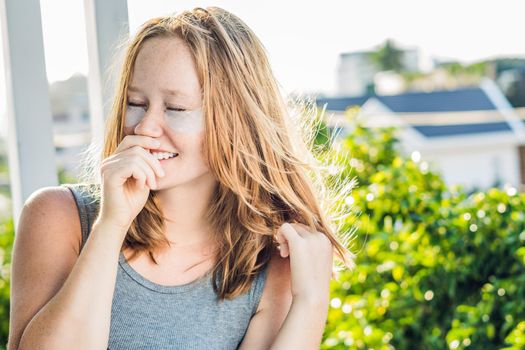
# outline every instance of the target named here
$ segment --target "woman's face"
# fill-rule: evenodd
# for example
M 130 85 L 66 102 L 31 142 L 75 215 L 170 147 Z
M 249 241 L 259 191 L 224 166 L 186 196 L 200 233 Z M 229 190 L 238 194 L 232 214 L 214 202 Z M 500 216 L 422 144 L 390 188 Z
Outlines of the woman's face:
M 128 91 L 128 104 L 124 124 L 124 135 L 145 135 L 161 141 L 159 149 L 178 154 L 178 156 L 160 161 L 167 176 L 161 178 L 157 177 L 158 190 L 165 188 L 192 181 L 203 176 L 210 176 L 209 170 L 204 161 L 202 154 L 202 145 L 204 134 L 204 121 L 202 113 L 202 94 L 194 62 L 187 45 L 180 38 L 154 38 L 146 40 L 136 58 L 133 74 Z

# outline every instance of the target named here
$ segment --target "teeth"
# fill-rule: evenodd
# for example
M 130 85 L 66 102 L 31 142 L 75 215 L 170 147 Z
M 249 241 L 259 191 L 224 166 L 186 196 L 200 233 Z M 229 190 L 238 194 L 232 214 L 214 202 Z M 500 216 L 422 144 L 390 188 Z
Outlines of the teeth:
M 157 152 L 152 152 L 151 154 L 158 159 L 167 159 L 172 157 L 177 154 L 175 153 Z

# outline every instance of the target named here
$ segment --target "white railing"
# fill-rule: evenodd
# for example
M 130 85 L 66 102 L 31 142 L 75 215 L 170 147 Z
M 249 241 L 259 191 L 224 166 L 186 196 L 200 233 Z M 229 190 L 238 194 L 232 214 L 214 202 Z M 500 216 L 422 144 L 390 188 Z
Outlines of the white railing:
M 8 139 L 7 149 L 15 233 L 22 207 L 29 195 L 39 188 L 58 185 L 58 179 L 55 158 L 55 146 L 53 142 L 53 126 L 45 64 L 40 5 L 40 0 L 0 0 L 0 19 L 4 53 L 7 101 Z M 88 43 L 89 73 L 88 77 L 92 136 L 97 137 L 103 134 L 104 116 L 109 106 L 111 83 L 108 79 L 108 71 L 116 45 L 129 33 L 127 0 L 84 0 Z

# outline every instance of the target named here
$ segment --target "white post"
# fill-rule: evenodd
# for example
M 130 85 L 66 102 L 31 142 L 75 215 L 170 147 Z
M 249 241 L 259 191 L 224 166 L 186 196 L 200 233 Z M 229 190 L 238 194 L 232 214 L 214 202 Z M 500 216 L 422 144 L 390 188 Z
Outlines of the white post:
M 5 66 L 7 101 L 8 146 L 7 150 L 13 209 L 13 218 L 16 232 L 19 216 L 26 199 L 36 190 L 42 187 L 57 185 L 58 181 L 55 160 L 55 151 L 53 141 L 52 117 L 50 105 L 48 84 L 45 65 L 40 6 L 39 0 L 0 0 L 0 21 L 2 25 L 3 47 Z
M 114 89 L 110 68 L 111 68 L 115 58 L 115 50 L 122 41 L 128 38 L 129 32 L 127 0 L 84 0 L 86 23 L 89 62 L 88 85 L 92 139 L 100 139 L 104 134 L 104 122 L 109 110 Z

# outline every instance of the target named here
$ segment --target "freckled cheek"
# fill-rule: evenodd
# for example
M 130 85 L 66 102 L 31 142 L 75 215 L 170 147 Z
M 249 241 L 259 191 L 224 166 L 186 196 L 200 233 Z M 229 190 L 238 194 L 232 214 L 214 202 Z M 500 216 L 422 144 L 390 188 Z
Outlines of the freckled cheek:
M 181 133 L 173 133 L 172 139 L 176 142 L 178 150 L 186 155 L 198 156 L 201 150 L 200 142 L 194 135 Z
M 204 159 L 205 154 L 204 149 L 205 145 L 204 134 L 204 130 L 197 135 L 195 137 L 195 143 L 199 153 L 201 157 L 201 159 Z
M 206 145 L 204 131 L 199 134 L 197 141 L 196 139 L 196 144 L 198 145 L 200 161 L 201 161 L 208 170 L 210 167 L 208 160 L 209 155 L 207 155 L 206 149 Z
M 165 120 L 167 125 L 176 133 L 192 135 L 197 135 L 204 130 L 203 116 L 201 108 L 196 110 L 180 112 L 182 111 L 167 111 L 165 115 Z
M 123 124 L 124 124 L 124 128 L 128 130 L 133 130 L 138 123 L 142 120 L 145 114 L 145 112 L 143 109 L 135 107 L 128 107 L 125 114 Z
M 204 134 L 203 132 L 197 135 L 187 135 L 179 134 L 179 137 L 177 139 L 180 151 L 182 155 L 195 164 L 200 163 L 203 167 L 208 168 L 207 160 L 206 160 L 204 152 Z

